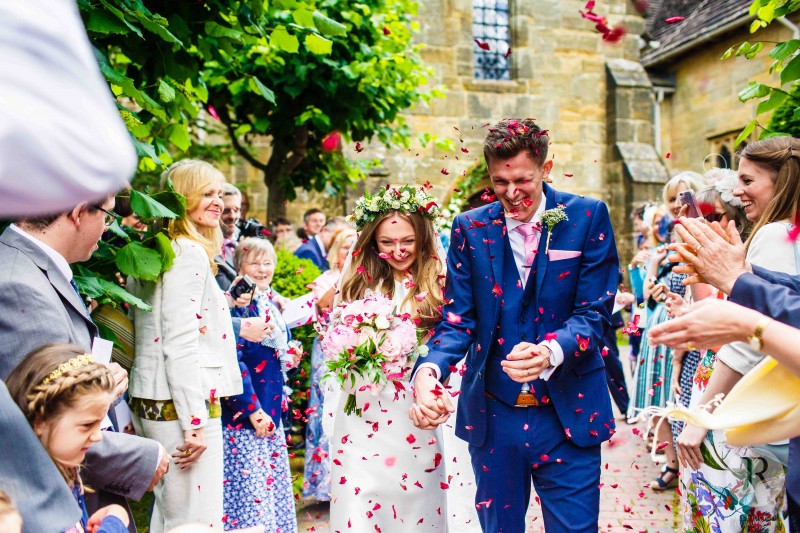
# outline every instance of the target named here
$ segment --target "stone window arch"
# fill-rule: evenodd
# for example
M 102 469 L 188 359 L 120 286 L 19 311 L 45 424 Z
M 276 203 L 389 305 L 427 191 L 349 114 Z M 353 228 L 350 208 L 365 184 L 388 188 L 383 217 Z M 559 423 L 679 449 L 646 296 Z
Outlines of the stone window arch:
M 473 25 L 474 51 L 474 79 L 499 80 L 511 80 L 510 55 L 511 39 L 509 19 L 510 15 L 510 0 L 472 0 Z

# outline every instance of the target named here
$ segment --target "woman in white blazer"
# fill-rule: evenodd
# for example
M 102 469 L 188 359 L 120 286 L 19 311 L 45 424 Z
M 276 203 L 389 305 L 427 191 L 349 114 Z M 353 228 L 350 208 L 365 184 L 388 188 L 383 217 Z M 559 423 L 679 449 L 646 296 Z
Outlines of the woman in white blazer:
M 183 160 L 171 166 L 167 173 L 176 191 L 187 198 L 186 216 L 170 221 L 168 229 L 175 258 L 172 267 L 161 275 L 156 283 L 146 282 L 130 283 L 131 290 L 154 308 L 151 312 L 133 311 L 136 333 L 136 355 L 130 374 L 130 404 L 137 433 L 159 441 L 175 459 L 172 467 L 155 489 L 155 505 L 150 525 L 151 533 L 160 533 L 185 523 L 200 523 L 222 528 L 223 510 L 223 453 L 219 398 L 242 393 L 242 385 L 237 359 L 234 333 L 227 300 L 214 278 L 216 270 L 213 258 L 221 249 L 222 237 L 219 221 L 223 208 L 221 194 L 225 177 L 209 163 L 193 160 Z

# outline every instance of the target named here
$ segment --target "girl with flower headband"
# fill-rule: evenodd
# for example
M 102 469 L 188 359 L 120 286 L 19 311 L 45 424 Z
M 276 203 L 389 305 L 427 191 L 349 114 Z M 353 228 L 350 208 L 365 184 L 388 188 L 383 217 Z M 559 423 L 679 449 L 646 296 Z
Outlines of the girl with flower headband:
M 79 473 L 79 468 L 89 447 L 102 439 L 101 424 L 114 397 L 115 381 L 111 372 L 103 365 L 95 362 L 91 355 L 85 354 L 82 348 L 69 344 L 51 344 L 38 349 L 25 357 L 9 375 L 6 383 L 12 397 L 20 408 L 70 488 L 83 513 L 81 520 L 66 533 L 127 533 L 129 520 L 125 508 L 115 504 L 100 509 L 89 518 L 84 501 L 84 488 Z
M 364 387 L 354 389 L 359 407 L 363 408 L 363 416 L 344 415 L 342 405 L 333 408 L 335 419 L 330 453 L 332 458 L 331 530 L 400 532 L 424 530 L 446 530 L 446 478 L 441 433 L 417 429 L 407 416 L 414 399 L 409 379 L 414 360 L 395 383 L 373 392 Z M 351 252 L 350 262 L 344 266 L 339 300 L 347 302 L 363 299 L 371 290 L 391 297 L 398 311 L 411 313 L 424 343 L 428 331 L 441 320 L 443 260 L 439 258 L 434 222 L 439 212 L 437 204 L 425 187 L 404 186 L 397 188 L 388 187 L 373 195 L 366 195 L 358 200 L 352 218 L 360 232 Z M 346 394 L 341 396 L 340 403 L 345 402 Z

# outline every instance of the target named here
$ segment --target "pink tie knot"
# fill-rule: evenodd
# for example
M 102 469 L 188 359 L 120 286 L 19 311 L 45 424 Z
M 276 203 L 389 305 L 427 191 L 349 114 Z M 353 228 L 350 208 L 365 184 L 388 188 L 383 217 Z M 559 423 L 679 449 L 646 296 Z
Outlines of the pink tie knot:
M 542 231 L 542 227 L 540 222 L 534 223 L 529 222 L 519 225 L 516 229 L 519 233 L 523 235 L 527 239 L 533 236 Z

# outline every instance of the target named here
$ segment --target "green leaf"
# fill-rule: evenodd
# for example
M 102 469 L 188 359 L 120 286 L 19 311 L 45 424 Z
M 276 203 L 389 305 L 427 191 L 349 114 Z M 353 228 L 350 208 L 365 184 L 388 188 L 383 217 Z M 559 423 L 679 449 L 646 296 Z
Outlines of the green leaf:
M 775 46 L 769 54 L 770 57 L 777 60 L 782 61 L 786 59 L 796 52 L 800 46 L 800 40 L 796 39 L 794 39 L 784 42 L 782 42 Z
M 723 55 L 722 54 L 721 60 L 723 60 L 727 59 L 733 55 L 734 51 L 734 47 L 731 47 L 727 49 Z
M 174 100 L 176 93 L 175 89 L 168 83 L 162 79 L 159 83 L 158 92 L 161 100 L 166 103 L 171 102 Z
M 763 48 L 763 44 L 762 42 L 758 42 L 750 48 L 750 49 L 745 55 L 746 59 L 751 59 L 757 55 Z
M 102 278 L 97 278 L 102 290 L 114 300 L 130 304 L 140 309 L 148 312 L 152 310 L 152 307 L 145 303 L 144 301 L 130 293 L 125 289 L 117 284 Z
M 155 163 L 158 165 L 163 165 L 163 163 L 156 154 L 153 144 L 146 142 L 141 141 L 132 135 L 131 138 L 133 142 L 139 157 L 149 157 Z
M 308 34 L 304 40 L 306 46 L 310 52 L 319 55 L 329 55 L 332 51 L 332 41 L 319 36 L 315 34 Z
M 121 227 L 118 220 L 114 220 L 114 222 L 107 228 L 110 232 L 126 241 L 131 241 L 130 237 Z
M 750 82 L 738 95 L 740 101 L 745 102 L 753 98 L 761 98 L 768 95 L 772 89 L 768 86 L 757 82 Z
M 252 76 L 249 81 L 251 88 L 261 94 L 266 100 L 272 104 L 276 104 L 274 92 L 261 82 L 257 77 Z
M 750 51 L 752 45 L 749 42 L 745 41 L 746 42 L 742 42 L 736 50 L 735 55 L 738 56 L 744 55 Z
M 187 126 L 185 123 L 176 123 L 170 126 L 170 131 L 168 139 L 171 142 L 182 151 L 186 151 L 191 146 L 192 142 L 189 136 Z
M 162 272 L 168 271 L 172 266 L 174 261 L 175 255 L 174 249 L 172 248 L 170 239 L 164 233 L 160 232 L 154 235 L 154 240 L 156 248 L 161 258 L 161 266 Z
M 776 108 L 780 105 L 788 98 L 788 94 L 777 90 L 772 90 L 768 99 L 763 101 L 758 104 L 756 112 L 756 115 L 764 113 Z
M 131 28 L 126 24 L 122 22 L 119 18 L 108 12 L 97 9 L 95 9 L 90 15 L 86 24 L 87 31 L 103 34 L 125 34 L 130 32 Z
M 243 32 L 227 27 L 223 26 L 213 21 L 208 21 L 205 25 L 205 30 L 208 35 L 212 37 L 221 37 L 231 39 L 237 41 L 241 40 L 243 36 Z
M 281 25 L 275 28 L 271 33 L 269 43 L 271 46 L 290 53 L 297 53 L 299 49 L 299 42 L 298 38 L 287 31 L 286 27 Z
M 158 202 L 179 216 L 184 216 L 186 211 L 186 199 L 180 194 L 175 191 L 170 179 L 167 179 L 164 190 L 160 191 L 157 193 L 149 195 L 152 199 Z
M 345 26 L 338 22 L 330 18 L 318 11 L 314 11 L 313 16 L 313 23 L 322 35 L 329 37 L 338 36 L 347 36 L 347 30 Z
M 781 86 L 792 82 L 800 78 L 800 56 L 795 56 L 784 68 L 781 72 L 780 76 Z
M 130 190 L 130 204 L 133 211 L 143 219 L 149 219 L 161 217 L 173 219 L 177 217 L 177 214 L 150 196 L 146 195 L 135 190 Z
M 734 147 L 738 146 L 741 142 L 747 138 L 754 130 L 758 122 L 754 119 L 747 124 L 743 130 L 736 139 L 734 143 Z
M 775 13 L 775 5 L 771 2 L 758 9 L 757 13 L 757 17 L 768 23 L 774 19 Z
M 135 26 L 127 20 L 124 13 L 120 10 L 113 6 L 106 0 L 100 0 L 100 2 L 106 9 L 120 20 L 124 24 L 141 38 L 144 38 L 139 28 Z
M 311 11 L 307 9 L 303 8 L 299 8 L 292 12 L 292 17 L 295 22 L 299 25 L 308 28 L 315 28 L 314 17 Z
M 121 273 L 139 279 L 150 281 L 156 281 L 161 272 L 161 256 L 158 251 L 150 248 L 146 248 L 142 243 L 136 241 L 132 241 L 118 251 L 116 256 L 115 263 Z
M 751 24 L 749 29 L 750 33 L 754 33 L 759 29 L 762 27 L 763 22 L 757 19 L 751 23 Z

